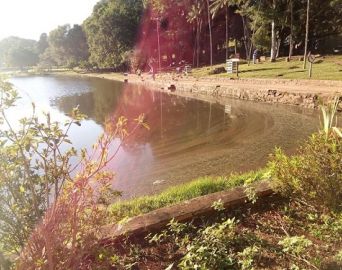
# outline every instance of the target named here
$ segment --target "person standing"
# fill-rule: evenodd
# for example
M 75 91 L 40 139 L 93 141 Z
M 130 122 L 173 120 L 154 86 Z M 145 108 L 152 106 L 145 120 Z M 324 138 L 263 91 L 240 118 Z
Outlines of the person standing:
M 153 80 L 155 80 L 155 73 L 154 62 L 153 58 L 151 58 L 148 64 L 150 68 L 150 69 L 149 73 L 153 75 L 152 76 Z
M 255 49 L 253 53 L 253 64 L 256 64 L 258 59 L 259 62 L 259 50 L 257 49 Z

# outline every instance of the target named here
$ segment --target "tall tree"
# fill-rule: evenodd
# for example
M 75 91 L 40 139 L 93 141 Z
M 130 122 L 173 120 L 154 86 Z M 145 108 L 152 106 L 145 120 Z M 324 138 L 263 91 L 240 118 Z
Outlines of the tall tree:
M 220 9 L 224 8 L 225 10 L 225 35 L 226 55 L 226 59 L 228 59 L 229 55 L 228 56 L 229 42 L 229 6 L 231 5 L 232 1 L 233 0 L 214 0 L 214 1 L 211 6 L 211 13 L 213 14 L 213 18 L 215 18 L 216 14 L 218 13 Z
M 123 63 L 124 59 L 123 55 L 134 47 L 139 28 L 140 21 L 143 11 L 143 2 L 140 0 L 109 0 L 107 1 L 100 1 L 95 7 L 92 14 L 84 23 L 84 27 L 88 42 L 91 62 L 102 68 L 116 67 Z
M 45 49 L 43 55 L 41 55 L 41 63 L 48 63 L 52 64 L 54 63 L 60 66 L 64 66 L 69 65 L 73 66 L 78 64 L 82 61 L 87 60 L 89 55 L 88 50 L 88 46 L 85 34 L 81 26 L 76 24 L 72 27 L 67 24 L 62 26 L 59 26 L 55 29 L 51 31 L 48 37 L 48 48 Z
M 49 46 L 48 41 L 48 35 L 46 33 L 42 33 L 40 36 L 39 40 L 37 44 L 37 50 L 39 55 L 43 54 L 48 47 Z
M 289 0 L 290 19 L 290 27 L 289 44 L 289 53 L 288 57 L 290 61 L 293 53 L 293 22 L 294 17 L 293 19 L 293 0 Z
M 273 17 L 271 24 L 271 50 L 270 61 L 272 62 L 276 60 L 277 54 L 277 38 L 276 33 L 275 20 Z M 276 0 L 273 0 L 272 6 L 275 11 L 276 5 Z
M 306 20 L 305 37 L 305 43 L 303 64 L 303 69 L 306 69 L 307 57 L 308 40 L 309 36 L 309 20 L 310 4 L 310 0 L 307 0 L 306 16 Z
M 195 24 L 195 30 L 196 34 L 195 39 L 194 53 L 196 56 L 196 64 L 197 68 L 199 66 L 200 46 L 200 39 L 202 24 L 203 22 L 202 17 L 203 9 L 201 4 L 200 1 L 196 1 L 191 7 L 191 8 L 187 16 L 187 19 L 189 23 Z
M 37 42 L 33 40 L 24 39 L 16 37 L 10 37 L 0 41 L 0 66 L 14 67 L 19 68 L 36 65 L 38 60 L 37 46 Z
M 206 0 L 207 12 L 208 22 L 209 38 L 210 54 L 210 64 L 212 67 L 213 63 L 213 49 L 212 32 L 212 25 L 210 13 L 210 5 L 209 0 Z

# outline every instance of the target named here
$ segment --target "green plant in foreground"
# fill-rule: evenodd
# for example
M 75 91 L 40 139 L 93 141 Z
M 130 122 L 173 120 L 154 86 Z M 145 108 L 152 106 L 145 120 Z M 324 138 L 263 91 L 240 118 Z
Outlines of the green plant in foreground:
M 35 225 L 41 218 L 46 210 L 50 207 L 52 202 L 57 200 L 65 183 L 71 181 L 71 174 L 77 165 L 71 166 L 70 160 L 77 154 L 68 137 L 68 130 L 75 125 L 79 125 L 84 116 L 76 108 L 71 112 L 70 119 L 63 124 L 52 121 L 50 114 L 46 113 L 44 121 L 37 117 L 34 104 L 32 104 L 32 115 L 24 118 L 15 123 L 10 121 L 8 110 L 15 106 L 19 98 L 18 94 L 9 82 L 0 80 L 0 201 L 0 235 L 1 249 L 7 253 L 13 254 L 19 254 Z
M 238 258 L 239 258 L 238 262 L 241 267 L 242 270 L 253 270 L 254 257 L 258 254 L 259 250 L 260 249 L 256 246 L 252 246 L 244 249 L 242 252 L 238 253 Z
M 335 256 L 336 261 L 340 263 L 342 263 L 342 248 Z
M 272 182 L 274 189 L 287 196 L 299 198 L 317 203 L 315 205 L 322 205 L 337 210 L 341 209 L 342 195 L 342 139 L 331 136 L 326 140 L 324 135 L 320 133 L 312 135 L 310 139 L 299 149 L 299 154 L 291 157 L 284 154 L 282 150 L 277 149 L 270 163 L 269 164 L 273 175 Z
M 297 236 L 289 237 L 290 236 L 286 237 L 283 240 L 279 241 L 279 245 L 281 245 L 284 253 L 289 253 L 294 255 L 299 256 L 303 255 L 306 251 L 307 248 L 312 245 L 312 242 L 304 237 L 305 236 Z
M 311 136 L 299 149 L 298 154 L 291 157 L 284 154 L 282 150 L 277 149 L 271 160 L 269 168 L 272 173 L 272 182 L 275 189 L 285 195 L 315 202 L 317 206 L 322 205 L 330 208 L 334 210 L 342 210 L 342 139 L 339 128 L 332 126 L 336 117 L 337 105 L 339 100 L 337 97 L 333 103 L 326 107 L 322 106 L 323 122 L 323 126 L 321 131 Z
M 196 238 L 192 239 L 186 247 L 187 251 L 185 255 L 180 261 L 179 266 L 182 269 L 226 269 L 233 266 L 235 262 L 235 259 L 232 253 L 231 248 L 235 240 L 236 235 L 235 226 L 236 228 L 236 223 L 234 219 L 228 219 L 222 223 L 218 223 L 204 228 L 198 231 Z
M 17 93 L 9 82 L 0 81 L 0 158 L 0 254 L 17 258 L 16 269 L 88 269 L 92 261 L 84 259 L 90 256 L 95 256 L 101 263 L 98 269 L 103 269 L 107 263 L 105 252 L 97 254 L 99 250 L 95 243 L 99 241 L 100 229 L 106 222 L 106 211 L 99 201 L 104 199 L 108 194 L 114 194 L 111 183 L 114 174 L 103 169 L 115 158 L 117 152 L 128 137 L 139 127 L 147 127 L 142 114 L 132 121 L 120 116 L 116 121 L 110 120 L 106 122 L 105 131 L 94 144 L 92 152 L 84 149 L 78 154 L 72 146 L 69 151 L 62 147 L 72 143 L 68 138 L 68 132 L 74 123 L 80 127 L 83 116 L 77 108 L 71 111 L 70 118 L 65 124 L 52 121 L 50 114 L 45 114 L 45 122 L 41 121 L 35 114 L 35 105 L 32 115 L 15 123 L 9 121 L 8 112 L 15 104 L 19 97 Z M 114 138 L 120 138 L 121 144 L 113 146 Z M 76 164 L 72 166 L 70 161 L 71 157 L 78 158 Z
M 337 125 L 337 109 L 340 101 L 340 97 L 336 96 L 334 99 L 329 105 L 325 106 L 324 105 L 320 106 L 322 113 L 323 118 L 322 125 L 322 129 L 325 135 L 325 137 L 327 140 L 331 132 L 334 133 L 341 138 L 342 138 L 342 133 L 341 129 L 333 125 Z

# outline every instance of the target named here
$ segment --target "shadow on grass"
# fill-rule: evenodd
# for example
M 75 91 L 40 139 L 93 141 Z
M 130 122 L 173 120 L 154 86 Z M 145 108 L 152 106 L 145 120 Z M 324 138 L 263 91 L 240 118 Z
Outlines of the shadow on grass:
M 243 73 L 254 72 L 259 72 L 263 71 L 278 70 L 283 68 L 276 68 L 272 67 L 274 68 L 267 68 L 253 69 L 243 70 L 239 70 L 239 73 Z

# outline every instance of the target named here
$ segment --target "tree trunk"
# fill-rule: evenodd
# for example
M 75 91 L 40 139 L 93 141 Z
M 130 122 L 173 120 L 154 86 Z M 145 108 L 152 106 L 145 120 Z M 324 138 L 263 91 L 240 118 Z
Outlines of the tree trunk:
M 277 43 L 276 35 L 275 30 L 275 24 L 274 19 L 271 24 L 271 50 L 270 61 L 273 62 L 276 60 Z
M 307 0 L 307 13 L 306 24 L 306 28 L 305 43 L 304 54 L 303 69 L 306 69 L 307 55 L 308 40 L 309 30 L 309 14 L 310 4 L 310 0 Z
M 228 26 L 229 28 L 228 21 L 228 6 L 226 6 L 226 13 L 225 17 L 226 23 L 226 38 L 225 36 L 226 40 L 226 61 L 229 57 L 229 39 L 228 30 L 229 32 Z
M 288 55 L 289 60 L 291 60 L 293 53 L 293 0 L 290 0 L 290 28 L 289 45 L 289 57 Z
M 271 25 L 271 50 L 270 61 L 273 62 L 276 60 L 277 42 L 275 26 L 275 22 L 273 18 Z M 274 11 L 276 7 L 276 3 L 275 0 L 273 0 L 273 7 Z
M 242 18 L 242 19 L 244 34 L 244 42 L 246 55 L 246 59 L 249 61 L 250 56 L 249 51 L 250 51 L 249 46 L 249 35 L 247 27 L 246 19 L 243 15 Z
M 199 67 L 200 57 L 200 35 L 202 27 L 202 20 L 199 20 L 198 23 L 197 41 L 197 60 L 196 58 L 197 63 L 197 67 Z
M 279 56 L 281 42 L 281 39 L 279 39 L 281 38 L 277 39 L 277 43 L 276 58 L 280 57 Z
M 210 66 L 214 65 L 213 64 L 213 54 L 212 33 L 211 26 L 210 9 L 210 5 L 209 0 L 205 1 L 207 2 L 207 6 L 208 20 L 209 35 L 210 47 Z
M 195 34 L 194 44 L 193 55 L 193 59 L 192 64 L 194 68 L 195 66 L 196 59 L 197 47 L 197 30 L 198 32 L 197 23 L 196 26 L 194 30 Z

